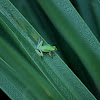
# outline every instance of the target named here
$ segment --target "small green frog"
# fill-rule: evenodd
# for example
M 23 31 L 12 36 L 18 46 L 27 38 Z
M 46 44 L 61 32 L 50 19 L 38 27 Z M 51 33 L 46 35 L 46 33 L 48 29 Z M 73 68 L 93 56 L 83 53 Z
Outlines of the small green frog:
M 50 44 L 46 45 L 43 45 L 43 41 L 39 39 L 39 40 L 36 50 L 35 50 L 37 54 L 41 57 L 43 57 L 43 52 L 49 52 L 49 54 L 52 58 L 51 52 L 57 51 L 57 48 L 54 46 L 48 45 Z

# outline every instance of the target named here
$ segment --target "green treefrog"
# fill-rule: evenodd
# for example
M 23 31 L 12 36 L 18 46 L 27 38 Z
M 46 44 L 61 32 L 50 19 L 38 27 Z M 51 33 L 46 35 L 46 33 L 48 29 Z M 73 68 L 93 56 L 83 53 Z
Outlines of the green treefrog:
M 38 44 L 35 51 L 36 51 L 37 54 L 41 57 L 43 57 L 43 52 L 48 52 L 51 57 L 52 57 L 51 52 L 57 51 L 57 48 L 54 46 L 48 45 L 50 44 L 46 45 L 43 45 L 43 41 L 41 40 L 39 40 Z

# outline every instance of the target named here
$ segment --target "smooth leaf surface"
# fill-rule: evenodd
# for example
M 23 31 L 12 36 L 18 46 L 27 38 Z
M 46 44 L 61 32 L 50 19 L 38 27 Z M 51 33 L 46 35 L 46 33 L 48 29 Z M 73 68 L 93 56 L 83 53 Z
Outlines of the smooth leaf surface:
M 0 62 L 2 66 L 0 72 L 1 75 L 5 78 L 7 79 L 12 78 L 12 80 L 10 79 L 12 85 L 16 86 L 13 80 L 15 77 L 22 82 L 25 87 L 29 86 L 28 87 L 29 92 L 30 90 L 30 95 L 35 98 L 38 99 L 58 99 L 73 99 L 71 100 L 79 99 L 77 100 L 84 99 L 88 99 L 95 100 L 95 98 L 81 82 L 69 68 L 55 52 L 53 55 L 53 59 L 49 57 L 50 56 L 45 54 L 45 55 L 42 60 L 36 53 L 35 50 L 38 40 L 40 37 L 42 38 L 39 34 L 28 22 L 18 11 L 8 0 L 1 0 L 0 3 L 0 25 L 2 26 L 1 30 L 2 34 L 0 34 L 0 48 L 2 48 L 0 51 L 0 55 L 1 59 Z M 20 87 L 21 83 L 18 83 L 18 85 L 17 89 L 21 92 L 21 91 Z M 5 72 L 8 69 L 13 72 L 10 72 L 10 76 L 6 74 L 9 74 L 9 71 Z M 13 79 L 13 74 L 17 76 L 15 76 Z M 17 73 L 15 74 L 14 74 L 14 70 Z M 12 94 L 8 94 L 10 95 L 11 98 L 12 96 Z M 6 36 L 7 34 L 8 37 L 7 38 L 6 40 Z M 26 95 L 24 96 L 28 98 L 28 96 Z M 5 33 L 6 34 L 5 36 L 3 33 Z M 4 65 L 5 67 L 5 71 L 4 70 Z M 12 43 L 11 41 L 10 39 L 12 39 Z M 10 67 L 10 68 L 8 67 L 9 65 Z M 12 68 L 13 70 L 13 71 L 11 70 Z M 8 92 L 6 89 L 5 92 L 7 91 Z
M 78 6 L 76 6 L 79 13 L 82 17 L 85 22 L 86 22 L 88 26 L 91 30 L 98 40 L 99 42 L 100 40 L 100 36 L 99 31 L 97 25 L 97 23 L 100 23 L 98 22 L 96 22 L 96 17 L 95 16 L 99 14 L 96 14 L 92 11 L 96 9 L 96 8 L 91 7 L 96 4 L 97 4 L 96 7 L 97 5 L 97 9 L 98 7 L 98 1 L 96 0 L 91 0 L 93 1 L 87 0 L 82 0 L 84 1 L 80 0 L 82 1 L 78 0 L 75 0 L 74 3 Z
M 69 1 L 63 0 L 51 0 L 47 2 L 46 0 L 40 1 L 41 0 L 37 0 L 37 1 L 41 6 L 52 22 L 55 26 L 61 33 L 62 36 L 68 41 L 71 46 L 75 51 L 85 66 L 88 71 L 91 75 L 99 90 L 100 90 L 100 75 L 100 71 L 98 67 L 99 65 L 100 67 L 100 44 L 98 40 L 95 37 L 91 31 L 87 26 L 80 16 L 78 14 Z
M 14 0 L 10 0 L 17 8 L 25 17 L 34 27 L 43 37 L 48 43 L 52 45 L 57 45 L 55 46 L 59 49 L 58 50 L 57 52 L 60 56 L 71 69 L 82 82 L 89 90 L 91 92 L 95 95 L 96 98 L 100 98 L 99 92 L 97 86 L 94 81 L 90 74 L 83 64 L 83 63 L 71 46 L 67 41 L 67 39 L 64 39 L 62 35 L 56 28 L 52 23 L 45 13 L 44 12 L 43 10 L 35 0 L 29 0 L 31 1 L 24 0 L 18 1 Z M 85 8 L 79 7 L 79 8 L 77 7 L 81 5 L 76 5 L 75 9 L 76 8 L 81 9 L 87 11 L 87 13 L 89 16 L 90 17 L 86 16 L 84 18 L 85 22 L 86 22 L 91 30 L 97 32 L 96 28 L 92 27 L 94 26 L 98 27 L 97 26 L 93 24 L 95 19 L 92 15 L 89 9 L 85 10 L 87 8 L 89 8 L 87 3 L 85 3 L 89 1 L 80 1 L 80 3 L 81 3 L 85 2 L 84 3 Z M 77 1 L 74 1 L 72 2 L 77 3 Z M 88 4 L 91 5 L 92 1 Z M 97 5 L 95 8 L 98 8 Z M 86 14 L 84 13 L 83 13 L 84 15 Z M 68 28 L 67 26 L 66 29 Z M 96 9 L 92 9 L 94 10 Z M 95 15 L 97 15 L 96 13 Z M 97 38 L 99 38 L 98 36 Z
M 36 65 L 35 64 L 32 66 L 25 61 L 24 58 L 23 58 L 18 54 L 16 53 L 18 52 L 13 51 L 12 48 L 8 47 L 10 46 L 8 45 L 4 42 L 2 41 L 4 40 L 0 39 L 0 44 L 1 42 L 0 48 L 2 48 L 0 52 L 1 57 L 0 62 L 1 68 L 0 72 L 3 77 L 4 75 L 4 78 L 8 79 L 8 83 L 9 81 L 11 85 L 13 85 L 14 88 L 24 97 L 28 95 L 28 99 L 32 98 L 43 99 L 50 99 L 48 98 L 55 99 L 53 98 L 57 99 L 61 99 L 59 95 L 56 95 L 56 92 L 53 93 L 54 88 L 52 88 L 48 82 L 44 80 L 44 79 L 43 75 L 42 77 L 38 74 L 41 74 L 38 70 L 34 69 Z M 14 97 L 13 93 L 11 92 L 10 96 L 13 98 L 16 98 L 16 96 Z M 30 92 L 28 94 L 24 94 L 24 92 L 28 92 L 26 91 Z M 53 91 L 51 93 L 49 90 L 49 89 Z M 11 58 L 8 57 L 11 56 Z M 44 82 L 43 83 L 43 84 L 40 83 Z M 53 95 L 53 96 L 50 95 L 54 94 Z M 46 86 L 47 88 L 44 87 Z M 41 93 L 41 97 L 40 95 Z

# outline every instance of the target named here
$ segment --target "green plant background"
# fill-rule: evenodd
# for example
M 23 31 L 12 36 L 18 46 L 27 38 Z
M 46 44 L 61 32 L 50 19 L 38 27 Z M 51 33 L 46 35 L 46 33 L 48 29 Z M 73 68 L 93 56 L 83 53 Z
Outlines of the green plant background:
M 100 5 L 99 1 L 95 0 L 54 0 L 0 0 L 0 87 L 8 96 L 10 98 L 14 100 L 23 100 L 21 99 L 30 100 L 60 100 L 93 100 L 100 99 L 100 42 L 99 44 L 100 38 Z M 43 58 L 41 58 L 37 55 L 35 51 L 39 38 L 40 38 L 44 41 L 44 45 L 48 43 L 57 47 L 57 52 L 52 52 L 53 58 L 51 58 L 46 52 Z

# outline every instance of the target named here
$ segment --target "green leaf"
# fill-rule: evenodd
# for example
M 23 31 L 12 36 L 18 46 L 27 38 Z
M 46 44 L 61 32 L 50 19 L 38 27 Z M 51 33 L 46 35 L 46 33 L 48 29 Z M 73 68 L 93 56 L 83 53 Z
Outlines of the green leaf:
M 51 22 L 47 16 L 43 11 L 39 5 L 34 0 L 30 0 L 30 2 L 25 1 L 27 0 L 22 1 L 24 0 L 18 1 L 14 0 L 10 0 L 19 10 L 25 17 L 34 27 L 43 37 L 46 41 L 52 45 L 56 45 L 59 51 L 56 52 L 60 55 L 60 56 L 68 65 L 72 70 L 78 77 L 89 90 L 90 91 L 97 97 L 95 98 L 100 98 L 99 93 L 99 92 L 95 83 L 91 76 L 87 70 L 78 56 L 71 46 L 69 44 L 63 37 L 60 33 Z M 90 19 L 89 20 L 87 19 L 87 21 L 85 20 L 88 25 L 88 21 L 89 21 L 90 24 L 89 25 L 90 26 L 94 25 Z M 85 10 L 83 7 L 82 9 L 88 12 L 89 9 Z M 87 4 L 88 3 L 84 3 L 85 7 Z M 79 6 L 81 5 L 76 5 L 76 7 Z M 75 2 L 76 4 L 76 1 L 72 1 Z M 89 16 L 85 17 L 86 18 L 89 18 L 87 17 Z M 82 3 L 83 5 L 83 0 Z M 92 15 L 91 18 L 93 17 Z M 23 8 L 24 6 L 24 10 Z M 88 6 L 87 8 L 89 8 Z M 90 28 L 92 28 L 91 26 Z
M 40 77 L 41 72 L 37 71 L 39 70 L 34 70 L 34 69 L 36 65 L 33 63 L 34 65 L 33 66 L 27 63 L 27 61 L 16 52 L 14 52 L 12 48 L 3 41 L 1 37 L 0 40 L 1 46 L 0 44 L 1 51 L 0 53 L 1 57 L 0 62 L 1 68 L 0 73 L 4 78 L 8 80 L 9 84 L 12 85 L 13 88 L 17 90 L 16 91 L 12 93 L 12 92 L 11 93 L 11 94 L 9 93 L 10 97 L 14 99 L 16 98 L 16 94 L 17 94 L 21 93 L 20 94 L 24 99 L 24 97 L 30 99 L 34 98 L 41 99 L 49 99 L 47 98 L 56 99 L 60 99 L 62 98 L 58 95 L 56 95 L 57 93 L 55 92 L 53 93 L 54 88 L 49 84 L 48 83 L 44 77 L 41 75 Z M 53 91 L 50 92 L 49 89 Z M 8 90 L 11 92 L 13 90 Z M 48 87 L 48 89 L 46 88 L 44 87 Z M 8 57 L 11 56 L 11 58 Z M 43 83 L 43 84 L 40 83 L 44 82 Z M 53 96 L 50 95 L 54 94 L 53 95 Z M 7 91 L 8 92 L 7 90 L 4 91 Z M 27 92 L 29 93 L 26 93 Z M 19 97 L 20 99 L 20 96 Z
M 83 19 L 91 30 L 98 40 L 100 41 L 100 36 L 99 31 L 97 25 L 97 23 L 100 23 L 98 22 L 96 22 L 96 15 L 98 14 L 94 13 L 93 14 L 93 10 L 94 10 L 99 7 L 98 6 L 97 4 L 95 8 L 93 8 L 93 4 L 94 5 L 97 3 L 98 5 L 97 1 L 98 2 L 97 0 L 90 0 L 92 1 L 88 0 L 74 0 L 76 1 L 71 1 L 74 2 L 76 4 L 75 7 L 76 8 Z
M 77 13 L 76 11 L 68 0 L 67 1 L 65 0 L 59 1 L 61 0 L 51 0 L 47 2 L 46 0 L 42 0 L 45 2 L 38 0 L 37 1 L 41 6 L 52 22 L 55 26 L 61 33 L 62 37 L 64 37 L 75 51 L 81 60 L 92 77 L 94 81 L 99 89 L 100 91 L 100 75 L 100 71 L 98 67 L 99 65 L 100 67 L 100 45 L 98 41 L 95 37 L 91 31 L 87 26 L 82 19 Z
M 16 7 L 21 13 L 21 15 L 22 13 L 24 17 L 28 20 L 31 25 L 32 23 L 32 25 L 42 36 L 42 37 L 46 39 L 46 41 L 50 42 L 51 43 L 53 42 L 49 39 L 48 34 L 52 33 L 54 31 L 51 29 L 49 29 L 51 28 L 46 25 L 50 22 L 47 23 L 47 21 L 48 21 L 46 16 L 41 12 L 43 11 L 39 9 L 39 5 L 37 5 L 37 3 L 33 0 L 32 1 L 30 0 L 29 2 L 26 0 L 17 1 L 15 0 L 10 0 Z
M 36 54 L 35 49 L 37 44 L 40 37 L 43 39 L 39 34 L 29 23 L 19 12 L 8 0 L 1 0 L 0 3 L 0 32 L 1 30 L 0 37 L 0 72 L 1 76 L 0 79 L 4 80 L 5 81 L 0 81 L 2 85 L 1 84 L 1 88 L 11 98 L 15 100 L 16 99 L 16 95 L 20 94 L 18 98 L 34 99 L 45 100 L 51 99 L 58 100 L 63 100 L 67 99 L 76 100 L 74 99 L 81 100 L 88 100 L 86 99 L 94 100 L 96 99 L 90 92 L 69 68 L 59 56 L 55 53 L 53 53 L 53 60 L 48 54 L 44 54 L 43 60 Z M 6 87 L 4 83 L 7 83 L 5 84 L 12 87 L 11 91 L 9 88 L 4 88 Z M 14 92 L 11 92 L 13 88 Z M 47 43 L 44 40 L 45 44 Z

